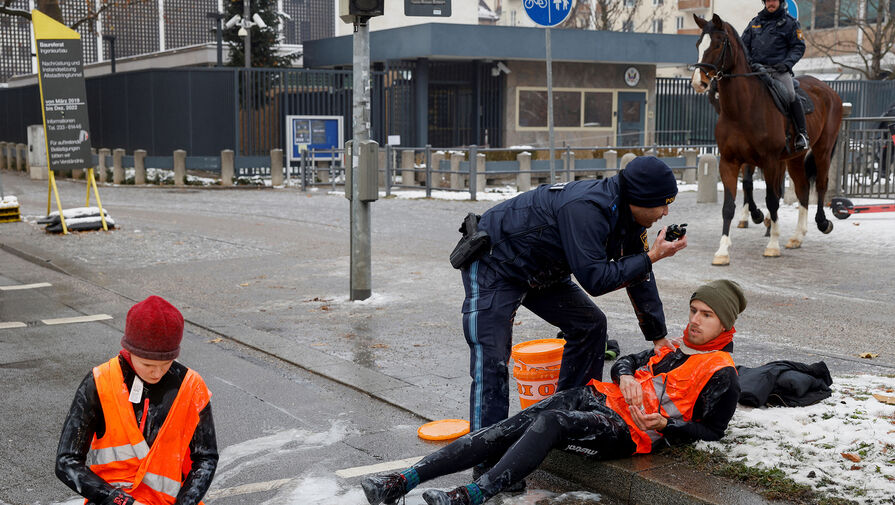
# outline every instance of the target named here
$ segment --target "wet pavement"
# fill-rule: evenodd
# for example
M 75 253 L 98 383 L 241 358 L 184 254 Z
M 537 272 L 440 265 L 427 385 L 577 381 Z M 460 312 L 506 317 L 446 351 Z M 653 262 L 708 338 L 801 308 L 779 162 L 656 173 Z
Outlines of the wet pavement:
M 0 245 L 4 250 L 87 281 L 93 291 L 116 297 L 115 310 L 105 309 L 122 326 L 127 303 L 156 293 L 180 307 L 197 332 L 238 342 L 259 356 L 270 355 L 353 388 L 361 399 L 365 393 L 424 419 L 467 417 L 468 351 L 461 331 L 459 307 L 464 294 L 458 273 L 446 260 L 458 237 L 456 229 L 463 214 L 487 210 L 494 202 L 385 199 L 373 203 L 373 298 L 363 302 L 348 302 L 348 202 L 343 196 L 292 190 L 206 190 L 147 187 L 100 187 L 104 205 L 120 226 L 116 231 L 50 235 L 31 222 L 0 225 Z M 757 365 L 773 360 L 826 361 L 834 373 L 895 373 L 895 343 L 889 338 L 895 318 L 890 308 L 895 290 L 890 254 L 895 239 L 877 234 L 860 234 L 859 220 L 837 221 L 832 236 L 823 236 L 811 225 L 804 246 L 775 259 L 763 258 L 763 229 L 734 230 L 731 267 L 710 267 L 720 228 L 720 204 L 697 204 L 695 192 L 682 192 L 661 224 L 688 222 L 689 248 L 654 265 L 672 336 L 679 334 L 686 322 L 688 296 L 699 283 L 724 276 L 742 283 L 750 304 L 739 320 L 735 358 L 740 364 Z M 625 292 L 617 292 L 596 299 L 609 320 L 610 338 L 618 339 L 624 353 L 645 348 Z M 46 185 L 4 171 L 5 191 L 18 197 L 26 221 L 42 215 L 46 209 Z M 514 342 L 554 336 L 556 330 L 520 308 Z M 65 207 L 81 205 L 86 188 L 82 182 L 58 182 Z M 784 212 L 783 233 L 793 230 L 795 211 Z M 857 356 L 864 351 L 880 355 L 871 361 Z M 415 438 L 411 432 L 396 438 Z

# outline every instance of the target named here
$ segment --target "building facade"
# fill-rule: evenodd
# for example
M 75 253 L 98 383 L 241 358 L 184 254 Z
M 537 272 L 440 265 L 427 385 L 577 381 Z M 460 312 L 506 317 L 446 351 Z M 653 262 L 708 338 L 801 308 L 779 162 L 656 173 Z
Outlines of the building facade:
M 108 36 L 115 36 L 115 59 L 139 58 L 145 60 L 153 56 L 213 45 L 216 40 L 213 20 L 207 17 L 207 13 L 224 12 L 224 0 L 145 0 L 118 7 L 110 8 L 100 13 L 96 21 L 82 23 L 76 30 L 81 34 L 84 51 L 84 62 L 90 76 L 89 65 L 108 61 L 111 57 Z M 291 52 L 298 50 L 304 41 L 334 36 L 337 0 L 278 0 L 277 9 L 281 13 L 280 36 L 282 43 Z M 36 62 L 33 56 L 33 37 L 30 21 L 12 16 L 0 15 L 0 83 L 8 81 L 12 76 L 36 73 Z M 60 0 L 64 20 L 69 25 L 87 15 L 87 2 L 94 2 L 94 9 L 103 4 L 102 0 Z M 183 65 L 209 65 L 216 62 L 215 51 L 203 51 L 201 56 L 183 59 Z M 33 10 L 36 0 L 16 0 L 9 6 L 14 9 Z M 171 58 L 155 66 L 172 66 Z

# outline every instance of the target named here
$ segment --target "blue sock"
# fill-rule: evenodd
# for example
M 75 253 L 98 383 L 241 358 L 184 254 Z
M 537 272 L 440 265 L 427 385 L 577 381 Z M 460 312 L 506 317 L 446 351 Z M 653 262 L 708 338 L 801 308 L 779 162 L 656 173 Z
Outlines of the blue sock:
M 472 483 L 465 486 L 469 494 L 471 502 L 471 505 L 481 505 L 484 501 L 484 497 L 480 489 L 476 483 Z
M 419 476 L 417 472 L 414 468 L 410 468 L 400 473 L 404 476 L 406 482 L 405 487 L 405 491 L 409 492 L 420 484 L 420 480 Z

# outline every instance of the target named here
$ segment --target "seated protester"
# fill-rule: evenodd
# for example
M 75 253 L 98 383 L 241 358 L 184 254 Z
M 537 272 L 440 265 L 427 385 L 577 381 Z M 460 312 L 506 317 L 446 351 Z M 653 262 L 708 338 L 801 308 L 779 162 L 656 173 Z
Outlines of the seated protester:
M 619 358 L 611 371 L 613 384 L 592 380 L 588 385 L 562 391 L 501 422 L 468 434 L 427 457 L 403 472 L 370 477 L 363 480 L 362 486 L 370 505 L 392 504 L 422 482 L 484 463 L 494 465 L 473 483 L 450 491 L 428 490 L 422 495 L 428 505 L 479 505 L 525 477 L 539 466 L 551 449 L 557 448 L 601 459 L 619 458 L 652 451 L 664 445 L 720 439 L 735 411 L 740 390 L 731 353 L 735 318 L 746 308 L 746 300 L 739 284 L 726 280 L 717 280 L 700 287 L 691 295 L 689 324 L 684 331 L 683 341 L 672 349 L 665 347 Z
M 151 296 L 128 311 L 120 354 L 89 372 L 78 388 L 63 427 L 58 447 L 55 470 L 56 476 L 77 493 L 86 498 L 86 505 L 161 505 L 165 504 L 198 505 L 210 486 L 218 461 L 215 430 L 210 403 L 211 394 L 199 374 L 174 360 L 179 354 L 184 322 L 180 311 L 160 297 Z

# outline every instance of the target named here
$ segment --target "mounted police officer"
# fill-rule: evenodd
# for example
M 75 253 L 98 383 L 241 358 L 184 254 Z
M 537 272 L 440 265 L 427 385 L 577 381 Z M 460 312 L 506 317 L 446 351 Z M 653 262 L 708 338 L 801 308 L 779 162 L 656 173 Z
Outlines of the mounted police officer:
M 800 151 L 808 148 L 810 144 L 807 134 L 805 114 L 800 101 L 794 91 L 792 68 L 802 57 L 806 48 L 798 21 L 788 14 L 786 4 L 780 0 L 762 0 L 765 7 L 749 24 L 743 34 L 742 39 L 749 54 L 751 63 L 765 66 L 773 78 L 785 86 L 789 103 L 789 111 L 797 130 L 795 149 Z
M 472 431 L 489 426 L 508 417 L 508 362 L 511 352 L 513 319 L 520 304 L 562 331 L 566 340 L 557 390 L 581 386 L 592 378 L 602 378 L 607 333 L 607 318 L 590 297 L 626 288 L 646 340 L 653 341 L 656 351 L 667 345 L 665 318 L 652 270 L 652 264 L 687 247 L 686 237 L 666 242 L 664 228 L 649 248 L 646 229 L 668 213 L 668 206 L 677 195 L 677 183 L 671 169 L 656 157 L 640 157 L 631 161 L 618 175 L 602 180 L 586 180 L 541 186 L 488 209 L 471 231 L 489 236 L 491 242 L 463 262 L 452 262 L 461 272 L 466 295 L 462 308 L 464 332 L 470 349 L 470 373 L 473 380 L 470 395 L 470 419 Z M 573 273 L 580 286 L 570 279 Z

